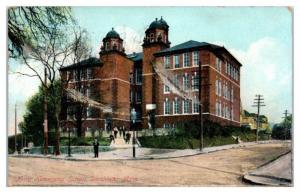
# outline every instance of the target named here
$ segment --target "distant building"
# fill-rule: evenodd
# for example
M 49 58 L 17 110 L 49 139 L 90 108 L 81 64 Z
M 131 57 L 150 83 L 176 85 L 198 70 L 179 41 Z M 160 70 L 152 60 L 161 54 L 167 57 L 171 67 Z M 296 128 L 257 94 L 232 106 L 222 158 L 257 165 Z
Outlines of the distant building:
M 130 127 L 130 109 L 134 107 L 137 113 L 137 128 L 150 128 L 149 122 L 153 122 L 156 128 L 163 128 L 176 127 L 178 122 L 199 120 L 199 77 L 202 79 L 202 92 L 201 99 L 203 107 L 203 118 L 224 125 L 240 126 L 240 71 L 241 63 L 225 48 L 213 44 L 191 40 L 172 47 L 169 38 L 169 25 L 161 18 L 153 21 L 145 32 L 145 36 L 142 47 L 143 51 L 139 53 L 126 54 L 123 45 L 123 41 L 118 33 L 113 28 L 103 40 L 99 59 L 91 59 L 61 69 L 64 78 L 71 77 L 71 81 L 63 87 L 73 88 L 103 104 L 112 105 L 113 113 L 105 113 L 87 106 L 85 120 L 81 128 L 83 132 L 96 128 L 110 129 L 115 126 L 121 126 Z M 179 87 L 192 92 L 190 100 L 185 98 L 173 91 L 171 85 L 165 85 L 156 72 L 153 65 L 157 63 L 162 63 L 165 69 L 174 75 L 172 82 Z M 71 115 L 68 110 L 72 108 L 72 102 L 63 99 L 63 108 L 61 119 L 64 128 L 69 127 L 75 127 L 67 120 Z M 201 75 L 199 76 L 199 67 L 201 63 Z M 75 85 L 81 81 L 80 88 Z
M 257 114 L 253 113 L 249 113 L 248 111 L 244 110 L 243 110 L 241 114 L 241 126 L 247 127 L 253 130 L 255 130 L 257 126 L 256 127 L 257 123 L 256 121 L 257 119 Z M 264 115 L 260 115 L 259 119 L 259 129 L 261 130 L 265 130 L 269 128 L 268 118 Z

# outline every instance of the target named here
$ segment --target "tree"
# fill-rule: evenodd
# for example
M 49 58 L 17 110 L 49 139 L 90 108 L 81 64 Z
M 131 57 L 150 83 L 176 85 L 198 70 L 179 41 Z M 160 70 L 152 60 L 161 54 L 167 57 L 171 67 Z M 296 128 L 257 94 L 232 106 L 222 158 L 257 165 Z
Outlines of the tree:
M 29 99 L 26 104 L 26 112 L 23 118 L 23 122 L 19 122 L 19 128 L 21 129 L 22 133 L 28 140 L 32 141 L 36 145 L 43 145 L 43 124 L 44 120 L 43 115 L 44 95 L 43 86 L 40 86 L 38 92 Z M 52 100 L 61 97 L 61 84 L 60 80 L 56 80 L 53 85 L 54 92 L 50 94 L 55 96 L 49 97 L 48 104 L 49 133 L 50 138 L 49 145 L 55 145 L 55 129 L 57 126 L 57 120 L 55 115 L 56 107 L 56 100 Z
M 27 66 L 32 72 L 31 74 L 26 74 L 22 72 L 14 72 L 25 76 L 34 77 L 39 79 L 44 89 L 44 94 L 45 98 L 44 105 L 44 120 L 45 124 L 44 135 L 44 146 L 45 154 L 47 154 L 48 140 L 48 132 L 47 107 L 48 93 L 50 93 L 50 99 L 54 94 L 53 85 L 55 80 L 61 76 L 58 71 L 63 66 L 71 63 L 76 59 L 86 57 L 87 52 L 85 48 L 86 44 L 80 44 L 83 40 L 83 36 L 78 36 L 78 34 L 82 34 L 82 30 L 76 25 L 70 13 L 70 8 L 52 9 L 47 8 L 43 9 L 38 8 L 37 11 L 31 7 L 20 8 L 24 13 L 18 15 L 20 16 L 11 21 L 25 21 L 24 23 L 28 25 L 27 28 L 29 32 L 19 50 L 17 49 L 19 44 L 14 45 L 12 40 L 11 43 L 12 51 L 17 50 L 19 62 Z M 60 103 L 60 99 L 52 98 L 51 100 L 56 101 L 55 113 L 57 126 L 56 127 L 56 135 L 55 154 L 59 156 L 59 141 L 60 135 L 59 131 L 60 123 L 59 125 Z M 22 34 L 15 34 L 22 40 L 23 40 Z M 36 16 L 38 21 L 32 21 L 34 17 L 32 16 Z
M 291 139 L 291 135 L 292 121 L 292 115 L 287 116 L 280 124 L 276 124 L 273 126 L 272 133 L 272 138 L 277 139 Z
M 44 36 L 49 33 L 51 26 L 64 25 L 70 22 L 68 20 L 72 20 L 71 9 L 70 7 L 10 7 L 8 10 L 8 46 L 9 56 L 12 58 L 19 58 L 23 53 L 24 47 L 31 47 L 35 42 L 34 40 L 41 36 Z

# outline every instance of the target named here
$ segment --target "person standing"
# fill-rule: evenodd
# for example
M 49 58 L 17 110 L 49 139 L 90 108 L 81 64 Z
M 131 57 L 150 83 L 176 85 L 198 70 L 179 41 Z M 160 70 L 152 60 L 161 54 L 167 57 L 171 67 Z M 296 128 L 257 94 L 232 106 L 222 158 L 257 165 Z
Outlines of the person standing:
M 109 137 L 110 139 L 110 143 L 112 143 L 112 140 L 115 144 L 115 139 L 112 133 L 111 133 Z
M 99 146 L 98 140 L 96 138 L 93 143 L 94 149 L 94 157 L 97 158 L 98 158 Z
M 114 137 L 116 140 L 118 131 L 117 127 L 114 127 L 113 132 L 114 130 Z
M 119 132 L 120 139 L 122 137 L 123 129 L 123 127 L 120 127 Z
M 124 140 L 126 137 L 125 135 L 126 131 L 126 130 L 124 126 L 123 127 L 122 133 L 123 135 Z

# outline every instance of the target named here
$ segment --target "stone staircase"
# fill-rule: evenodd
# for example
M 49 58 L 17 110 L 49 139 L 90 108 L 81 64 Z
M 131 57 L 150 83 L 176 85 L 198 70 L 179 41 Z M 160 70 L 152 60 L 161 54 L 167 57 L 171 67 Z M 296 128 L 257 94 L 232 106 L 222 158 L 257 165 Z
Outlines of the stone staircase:
M 122 135 L 121 138 L 119 134 L 118 133 L 117 139 L 116 137 L 115 142 L 113 141 L 111 142 L 110 147 L 117 148 L 132 148 L 132 147 L 133 131 L 130 131 L 131 137 L 128 145 L 125 141 Z M 136 140 L 136 147 L 140 147 L 140 144 L 138 140 Z

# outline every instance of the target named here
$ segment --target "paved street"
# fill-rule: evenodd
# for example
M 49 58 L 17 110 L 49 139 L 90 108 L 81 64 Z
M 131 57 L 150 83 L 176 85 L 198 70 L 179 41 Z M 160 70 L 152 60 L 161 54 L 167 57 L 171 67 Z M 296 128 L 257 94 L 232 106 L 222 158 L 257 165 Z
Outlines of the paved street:
M 250 184 L 245 183 L 241 180 L 244 175 L 265 163 L 288 151 L 289 149 L 286 144 L 276 143 L 262 144 L 239 148 L 230 149 L 211 153 L 178 158 L 151 160 L 141 160 L 81 161 L 59 160 L 43 158 L 32 158 L 8 157 L 8 186 L 21 185 L 95 185 L 148 186 L 230 186 L 245 186 Z

